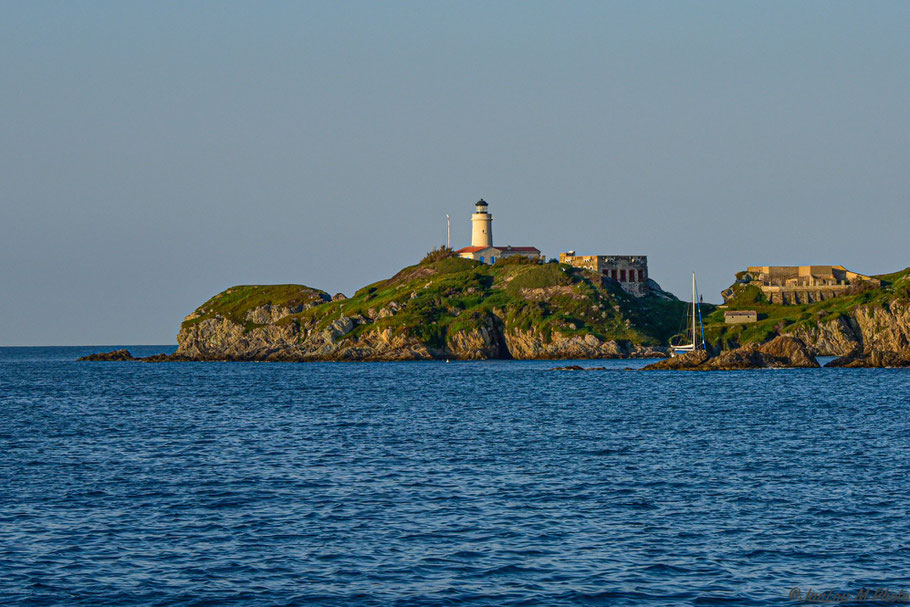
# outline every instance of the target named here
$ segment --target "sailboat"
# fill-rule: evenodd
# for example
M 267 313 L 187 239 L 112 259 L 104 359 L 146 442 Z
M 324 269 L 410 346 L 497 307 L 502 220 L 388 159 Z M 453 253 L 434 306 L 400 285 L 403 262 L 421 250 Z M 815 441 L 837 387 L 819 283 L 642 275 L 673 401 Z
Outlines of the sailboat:
M 672 356 L 677 356 L 698 350 L 705 350 L 705 340 L 704 329 L 701 317 L 700 304 L 697 292 L 696 276 L 693 271 L 692 278 L 692 300 L 691 315 L 687 314 L 687 327 L 684 339 L 688 340 L 691 336 L 691 342 L 677 345 L 671 345 L 670 350 Z

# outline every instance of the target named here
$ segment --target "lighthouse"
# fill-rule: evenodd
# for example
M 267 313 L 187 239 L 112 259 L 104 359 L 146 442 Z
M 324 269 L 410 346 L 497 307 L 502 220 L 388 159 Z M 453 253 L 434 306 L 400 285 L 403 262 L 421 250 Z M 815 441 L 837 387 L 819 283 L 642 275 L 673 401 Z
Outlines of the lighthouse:
M 472 215 L 472 247 L 488 247 L 492 246 L 492 215 L 487 211 L 488 205 L 482 198 L 475 205 L 475 211 Z
M 472 227 L 472 241 L 471 246 L 462 248 L 454 252 L 461 258 L 470 259 L 484 263 L 491 264 L 502 258 L 520 256 L 536 261 L 542 261 L 541 251 L 535 247 L 493 246 L 492 233 L 492 216 L 488 211 L 488 204 L 482 199 L 475 203 L 475 212 L 471 215 Z

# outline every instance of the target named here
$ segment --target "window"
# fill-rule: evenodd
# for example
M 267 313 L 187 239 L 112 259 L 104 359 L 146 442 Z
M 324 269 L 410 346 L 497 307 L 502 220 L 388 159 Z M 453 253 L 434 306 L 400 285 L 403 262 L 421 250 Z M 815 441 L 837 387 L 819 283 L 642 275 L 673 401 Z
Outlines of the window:
M 496 262 L 496 258 L 495 256 L 491 256 L 490 259 L 490 263 L 493 264 Z
M 626 271 L 627 270 L 623 269 L 619 271 L 620 279 L 619 277 L 620 282 L 626 282 Z
M 483 263 L 485 262 L 485 260 L 484 256 L 481 255 L 479 258 L 479 261 Z
M 618 272 L 616 269 L 612 269 L 611 274 L 612 272 L 612 277 L 614 280 L 618 280 Z

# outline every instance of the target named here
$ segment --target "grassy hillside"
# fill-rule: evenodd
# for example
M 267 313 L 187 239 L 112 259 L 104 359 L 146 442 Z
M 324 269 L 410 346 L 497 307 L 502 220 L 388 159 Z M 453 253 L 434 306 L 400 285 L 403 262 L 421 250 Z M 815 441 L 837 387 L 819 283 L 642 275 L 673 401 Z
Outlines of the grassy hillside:
M 811 326 L 836 320 L 839 316 L 849 314 L 855 307 L 863 305 L 886 305 L 895 299 L 910 300 L 910 267 L 901 271 L 874 277 L 883 281 L 880 288 L 860 285 L 853 289 L 852 293 L 820 302 L 798 305 L 784 305 L 770 304 L 757 286 L 737 284 L 733 286 L 734 297 L 727 302 L 727 310 L 754 310 L 758 312 L 758 322 L 740 325 L 724 325 L 724 309 L 719 309 L 705 318 L 705 331 L 707 340 L 712 343 L 727 346 L 757 342 L 763 342 L 780 333 L 792 332 L 803 326 Z
M 319 330 L 325 329 L 342 316 L 373 320 L 361 323 L 342 339 L 349 339 L 363 332 L 388 329 L 395 333 L 408 332 L 430 346 L 440 346 L 456 332 L 489 326 L 490 322 L 503 323 L 509 330 L 536 331 L 548 338 L 557 334 L 566 336 L 592 334 L 602 340 L 624 340 L 643 345 L 666 345 L 668 337 L 677 331 L 685 311 L 685 303 L 653 296 L 637 299 L 625 293 L 616 282 L 602 285 L 599 277 L 586 271 L 555 263 L 538 264 L 517 257 L 491 265 L 438 254 L 429 256 L 421 263 L 405 268 L 392 277 L 364 287 L 347 300 L 322 303 L 281 319 L 279 323 L 294 323 Z M 245 324 L 248 310 L 266 303 L 285 305 L 315 301 L 326 294 L 295 285 L 281 285 L 272 287 L 234 287 L 205 303 L 187 325 L 218 314 Z
M 328 293 L 300 285 L 285 284 L 283 285 L 244 285 L 232 287 L 214 296 L 197 309 L 189 319 L 184 321 L 183 326 L 190 326 L 209 318 L 219 316 L 241 324 L 249 324 L 246 318 L 247 313 L 253 309 L 268 305 L 279 307 L 294 308 L 323 303 L 330 300 Z

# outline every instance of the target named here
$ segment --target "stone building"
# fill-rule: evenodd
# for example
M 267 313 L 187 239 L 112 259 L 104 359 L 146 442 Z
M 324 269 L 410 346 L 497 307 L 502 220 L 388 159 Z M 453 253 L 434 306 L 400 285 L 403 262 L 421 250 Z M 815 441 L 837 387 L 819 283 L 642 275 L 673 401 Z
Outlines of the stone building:
M 729 310 L 724 312 L 724 320 L 726 324 L 744 324 L 757 322 L 758 318 L 757 311 L 753 310 Z
M 454 252 L 460 257 L 479 261 L 483 263 L 492 264 L 501 259 L 514 256 L 522 256 L 535 260 L 542 259 L 541 251 L 535 247 L 527 246 L 494 246 L 492 234 L 492 216 L 488 211 L 488 204 L 482 199 L 475 204 L 475 212 L 471 215 L 472 227 L 472 245 L 462 248 Z
M 877 287 L 882 282 L 871 277 L 847 270 L 843 266 L 821 265 L 807 266 L 751 266 L 736 282 L 758 286 L 769 302 L 777 304 L 803 304 L 826 300 L 846 293 L 851 286 L 864 282 Z M 721 293 L 726 300 L 734 293 L 731 288 Z
M 618 281 L 624 290 L 633 295 L 640 297 L 648 293 L 650 289 L 646 256 L 604 255 L 576 255 L 574 250 L 560 254 L 559 261 L 572 266 L 589 270 L 608 278 Z

